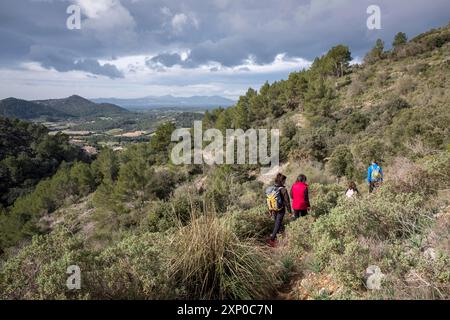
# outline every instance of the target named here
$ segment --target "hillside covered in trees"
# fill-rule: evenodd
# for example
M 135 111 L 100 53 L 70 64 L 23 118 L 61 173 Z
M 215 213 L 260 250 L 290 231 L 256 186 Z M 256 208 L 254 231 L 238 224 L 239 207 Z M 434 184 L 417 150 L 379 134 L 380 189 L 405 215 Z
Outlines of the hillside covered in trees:
M 16 198 L 32 190 L 35 185 L 41 180 L 45 178 L 50 177 L 55 173 L 62 162 L 71 162 L 85 158 L 80 149 L 69 144 L 68 137 L 61 134 L 52 136 L 48 134 L 49 130 L 44 126 L 6 118 L 0 118 L 0 192 L 1 196 L 0 200 L 0 204 L 6 207 L 13 204 Z
M 234 107 L 206 112 L 203 121 L 204 128 L 281 128 L 281 171 L 288 176 L 288 187 L 300 173 L 307 174 L 310 185 L 312 209 L 309 216 L 291 222 L 285 218 L 285 230 L 276 249 L 265 245 L 273 224 L 266 212 L 263 180 L 256 165 L 178 166 L 170 164 L 171 134 L 175 128 L 170 122 L 160 125 L 150 143 L 137 144 L 119 153 L 105 148 L 94 161 L 57 158 L 62 161 L 56 174 L 39 182 L 33 191 L 0 208 L 0 299 L 240 299 L 275 298 L 298 299 L 450 299 L 450 199 L 448 190 L 450 179 L 450 25 L 421 34 L 410 40 L 401 32 L 394 38 L 392 50 L 386 52 L 384 43 L 379 39 L 360 65 L 350 65 L 353 56 L 346 45 L 337 45 L 315 60 L 310 69 L 291 73 L 288 79 L 264 84 L 259 90 L 249 89 Z M 374 158 L 379 159 L 385 170 L 386 182 L 377 192 L 368 195 L 365 180 L 367 167 Z M 82 270 L 83 284 L 80 291 L 66 288 L 66 268 L 77 264 Z M 367 288 L 368 266 L 377 266 L 383 275 L 379 291 Z M 344 197 L 346 183 L 349 179 L 356 181 L 363 195 L 350 201 Z M 13 150 L 12 157 L 21 157 L 21 153 Z M 11 189 L 2 185 L 2 193 Z M 15 123 L 20 128 L 27 124 Z
M 0 101 L 0 116 L 25 120 L 32 120 L 41 118 L 52 119 L 64 119 L 101 117 L 129 114 L 129 111 L 113 104 L 103 103 L 98 104 L 77 95 L 74 95 L 67 98 L 61 99 L 42 100 L 36 101 L 29 101 L 13 98 L 8 98 Z

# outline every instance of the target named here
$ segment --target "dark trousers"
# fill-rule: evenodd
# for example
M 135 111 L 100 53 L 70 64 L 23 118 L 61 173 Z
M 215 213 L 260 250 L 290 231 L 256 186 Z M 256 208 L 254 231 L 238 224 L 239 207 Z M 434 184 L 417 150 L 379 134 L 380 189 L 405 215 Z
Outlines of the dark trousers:
M 283 210 L 279 212 L 273 214 L 274 220 L 275 218 L 275 223 L 273 231 L 271 236 L 271 240 L 274 241 L 276 239 L 277 235 L 281 230 L 284 216 L 285 214 L 285 210 Z
M 307 215 L 308 214 L 308 210 L 294 210 L 294 215 L 293 220 L 297 220 L 299 217 L 303 217 Z
M 369 185 L 369 193 L 371 193 L 377 188 L 380 186 L 380 182 L 377 182 L 373 181 L 375 182 L 370 182 Z

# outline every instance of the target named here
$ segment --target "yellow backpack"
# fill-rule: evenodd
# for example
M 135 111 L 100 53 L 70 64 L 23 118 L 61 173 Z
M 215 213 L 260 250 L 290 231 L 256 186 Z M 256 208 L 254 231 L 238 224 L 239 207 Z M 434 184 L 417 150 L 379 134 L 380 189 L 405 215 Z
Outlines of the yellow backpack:
M 281 187 L 272 186 L 266 189 L 266 200 L 269 211 L 271 212 L 275 211 L 276 212 L 280 211 L 283 207 L 283 203 L 281 195 Z

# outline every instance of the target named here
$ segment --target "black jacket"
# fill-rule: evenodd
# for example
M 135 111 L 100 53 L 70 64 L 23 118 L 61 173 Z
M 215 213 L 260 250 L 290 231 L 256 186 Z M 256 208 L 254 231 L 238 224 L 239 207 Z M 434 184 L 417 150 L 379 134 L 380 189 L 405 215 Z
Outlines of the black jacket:
M 289 194 L 285 186 L 281 185 L 282 186 L 277 185 L 275 186 L 281 188 L 280 191 L 283 201 L 283 205 L 284 207 L 288 212 L 290 214 L 292 213 L 290 197 L 289 198 Z

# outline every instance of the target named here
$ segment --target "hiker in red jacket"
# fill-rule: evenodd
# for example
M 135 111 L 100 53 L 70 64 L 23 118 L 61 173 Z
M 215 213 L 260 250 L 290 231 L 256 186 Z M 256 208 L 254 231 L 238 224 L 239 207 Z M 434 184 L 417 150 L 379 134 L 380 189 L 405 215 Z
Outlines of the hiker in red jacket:
M 296 183 L 291 188 L 292 207 L 294 214 L 293 220 L 297 219 L 301 216 L 306 216 L 310 208 L 309 195 L 308 186 L 306 182 L 308 178 L 302 174 L 298 176 Z

